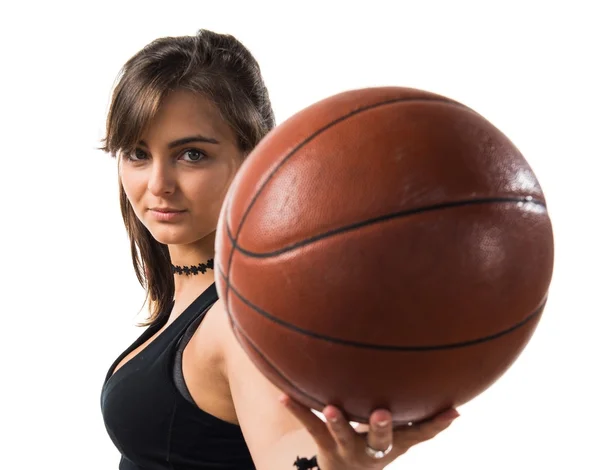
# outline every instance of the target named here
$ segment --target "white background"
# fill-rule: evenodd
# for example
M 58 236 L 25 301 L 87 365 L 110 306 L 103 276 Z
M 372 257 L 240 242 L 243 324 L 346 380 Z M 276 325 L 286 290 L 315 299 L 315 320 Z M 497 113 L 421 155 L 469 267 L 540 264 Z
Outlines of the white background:
M 598 15 L 592 13 L 592 2 L 435 2 L 427 1 L 285 2 L 277 6 L 255 1 L 236 3 L 198 0 L 187 2 L 22 2 L 0 6 L 0 205 L 1 327 L 0 469 L 117 469 L 118 455 L 105 431 L 99 405 L 100 388 L 109 364 L 141 332 L 134 325 L 144 297 L 131 267 L 128 243 L 119 213 L 115 161 L 98 151 L 112 86 L 122 64 L 148 42 L 160 36 L 192 34 L 201 27 L 236 35 L 258 57 L 279 122 L 319 99 L 346 89 L 384 85 L 411 86 L 447 95 L 477 110 L 505 132 L 526 156 L 543 186 L 554 225 L 556 247 L 555 272 L 548 305 L 536 334 L 518 361 L 491 389 L 461 409 L 462 415 L 445 434 L 408 452 L 390 467 L 398 469 L 533 469 L 556 468 L 599 469 L 600 405 L 597 292 L 600 288 L 598 149 L 600 94 Z

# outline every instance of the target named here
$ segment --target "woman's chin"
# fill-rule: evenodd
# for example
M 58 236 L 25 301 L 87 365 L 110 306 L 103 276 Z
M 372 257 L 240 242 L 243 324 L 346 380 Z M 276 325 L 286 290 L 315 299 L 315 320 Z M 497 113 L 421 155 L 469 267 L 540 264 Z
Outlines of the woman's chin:
M 187 230 L 179 228 L 171 228 L 167 229 L 161 228 L 154 228 L 154 230 L 149 230 L 154 239 L 160 243 L 166 245 L 181 245 L 188 244 L 192 243 L 198 239 L 197 235 L 192 234 Z
M 187 245 L 198 242 L 206 236 L 206 232 L 200 233 L 196 230 L 194 231 L 189 228 L 182 225 L 178 226 L 157 226 L 153 224 L 151 227 L 147 227 L 154 239 L 160 243 L 166 245 Z

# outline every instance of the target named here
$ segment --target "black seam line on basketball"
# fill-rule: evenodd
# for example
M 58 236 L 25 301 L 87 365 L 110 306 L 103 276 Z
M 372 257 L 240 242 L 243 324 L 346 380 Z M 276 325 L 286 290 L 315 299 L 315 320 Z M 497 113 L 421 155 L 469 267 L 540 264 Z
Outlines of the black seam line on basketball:
M 292 389 L 296 391 L 300 395 L 304 396 L 319 406 L 318 411 L 322 410 L 327 404 L 319 400 L 300 389 L 277 368 L 258 348 L 230 316 L 231 320 L 234 324 L 235 331 L 244 338 L 244 339 L 255 352 L 269 367 L 271 371 L 275 374 Z M 369 417 L 356 415 L 345 411 L 348 419 L 352 421 L 368 423 Z
M 321 402 L 300 389 L 278 369 L 274 366 L 258 348 L 246 334 L 233 317 L 230 312 L 227 303 L 225 305 L 225 311 L 234 328 L 234 335 L 237 333 L 243 336 L 247 343 L 263 360 L 266 363 L 270 366 L 271 370 L 275 372 L 279 376 L 281 380 L 285 381 L 289 387 L 293 389 L 298 393 L 320 405 L 323 409 L 327 404 Z M 223 271 L 221 266 L 216 259 L 215 264 L 216 268 L 223 277 L 227 287 L 230 285 L 229 278 L 223 274 Z
M 349 346 L 368 349 L 391 351 L 428 351 L 454 349 L 471 346 L 490 341 L 513 332 L 523 326 L 541 313 L 546 303 L 547 298 L 546 296 L 537 309 L 522 320 L 514 325 L 504 330 L 484 337 L 460 342 L 437 345 L 413 345 L 403 346 L 366 343 L 338 338 L 320 334 L 304 329 L 280 319 L 260 308 L 241 295 L 230 283 L 229 278 L 225 277 L 227 284 L 231 290 L 240 300 L 257 313 L 269 320 L 295 332 L 316 339 Z M 223 276 L 220 266 L 217 266 Z
M 270 174 L 265 179 L 252 198 L 241 219 L 237 229 L 232 249 L 229 256 L 228 271 L 229 275 L 233 257 L 236 251 L 237 240 L 247 217 L 263 190 L 273 177 L 284 164 L 303 147 L 322 133 L 340 123 L 356 115 L 369 110 L 388 105 L 403 102 L 433 102 L 444 103 L 469 110 L 471 109 L 461 103 L 442 97 L 421 97 L 419 98 L 399 98 L 387 100 L 362 107 L 354 110 L 332 121 L 316 131 L 301 142 L 295 147 L 278 163 Z M 227 298 L 229 293 L 229 286 L 226 286 L 225 298 Z M 226 218 L 226 226 L 229 210 L 225 212 Z
M 237 230 L 236 239 L 239 234 L 247 216 L 264 188 L 283 165 L 303 147 L 322 133 L 340 123 L 360 113 L 384 106 L 401 102 L 418 102 L 422 101 L 431 102 L 438 102 L 461 107 L 468 110 L 469 108 L 459 103 L 450 100 L 437 97 L 429 98 L 425 97 L 419 98 L 400 98 L 388 100 L 358 108 L 332 121 L 316 131 L 311 135 L 306 138 L 295 147 L 280 161 L 269 175 L 265 179 L 252 198 L 241 219 Z
M 229 266 L 231 266 L 232 261 L 236 243 L 233 241 L 231 251 L 229 255 L 229 263 L 227 269 L 227 276 L 225 276 L 226 282 L 224 297 L 224 302 L 226 309 L 229 301 L 229 290 L 230 288 L 228 280 L 230 270 Z M 225 203 L 226 205 L 224 213 L 224 219 L 227 233 L 229 231 L 229 222 L 228 222 L 231 199 L 230 195 L 226 197 Z M 219 271 L 224 275 L 219 263 L 217 261 L 218 256 L 215 256 L 215 264 L 217 264 Z
M 243 337 L 244 339 L 256 353 L 258 355 L 263 359 L 263 361 L 269 365 L 271 370 L 275 372 L 289 387 L 294 389 L 298 393 L 315 402 L 324 408 L 326 405 L 318 400 L 311 396 L 307 393 L 300 389 L 289 379 L 270 362 L 266 357 L 251 340 L 244 332 L 235 321 L 227 311 L 227 313 L 230 319 L 234 325 L 235 331 Z
M 233 245 L 232 250 L 237 250 L 248 257 L 257 258 L 265 258 L 274 257 L 314 243 L 321 240 L 343 233 L 349 232 L 367 226 L 373 225 L 397 218 L 401 218 L 427 212 L 463 206 L 482 204 L 513 203 L 526 203 L 546 207 L 542 201 L 525 198 L 485 198 L 436 204 L 393 213 L 369 219 L 325 232 L 286 246 L 280 249 L 274 251 L 262 253 L 254 252 L 241 247 L 233 237 L 229 226 L 226 222 L 227 234 Z

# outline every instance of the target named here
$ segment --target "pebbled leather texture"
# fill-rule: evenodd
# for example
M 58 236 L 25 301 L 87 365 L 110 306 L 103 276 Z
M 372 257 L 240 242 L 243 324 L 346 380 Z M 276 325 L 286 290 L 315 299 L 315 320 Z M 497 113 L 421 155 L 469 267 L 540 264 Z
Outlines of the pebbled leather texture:
M 531 339 L 544 308 L 553 271 L 553 235 L 542 189 L 523 155 L 503 133 L 478 113 L 446 97 L 414 89 L 390 87 L 349 91 L 327 98 L 297 113 L 266 136 L 248 158 L 232 184 L 219 220 L 216 261 L 217 284 L 240 343 L 262 372 L 280 388 L 318 411 L 328 402 L 343 407 L 350 418 L 364 423 L 372 409 L 382 406 L 391 409 L 395 424 L 420 421 L 447 407 L 462 405 L 487 389 L 505 373 Z

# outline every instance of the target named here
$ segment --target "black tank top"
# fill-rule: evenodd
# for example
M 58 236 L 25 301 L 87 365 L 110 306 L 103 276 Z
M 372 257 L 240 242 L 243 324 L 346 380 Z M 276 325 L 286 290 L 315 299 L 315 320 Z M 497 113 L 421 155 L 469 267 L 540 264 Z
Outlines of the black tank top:
M 139 353 L 112 374 L 115 368 L 125 356 L 153 336 L 167 321 L 169 315 L 164 315 L 161 321 L 147 328 L 136 341 L 117 358 L 107 373 L 101 393 L 101 409 L 108 434 L 121 454 L 119 470 L 203 470 L 213 469 L 250 470 L 255 468 L 239 426 L 222 420 L 200 409 L 193 401 L 183 379 L 181 364 L 182 352 L 207 311 L 219 298 L 214 283 L 199 296 L 157 337 Z

